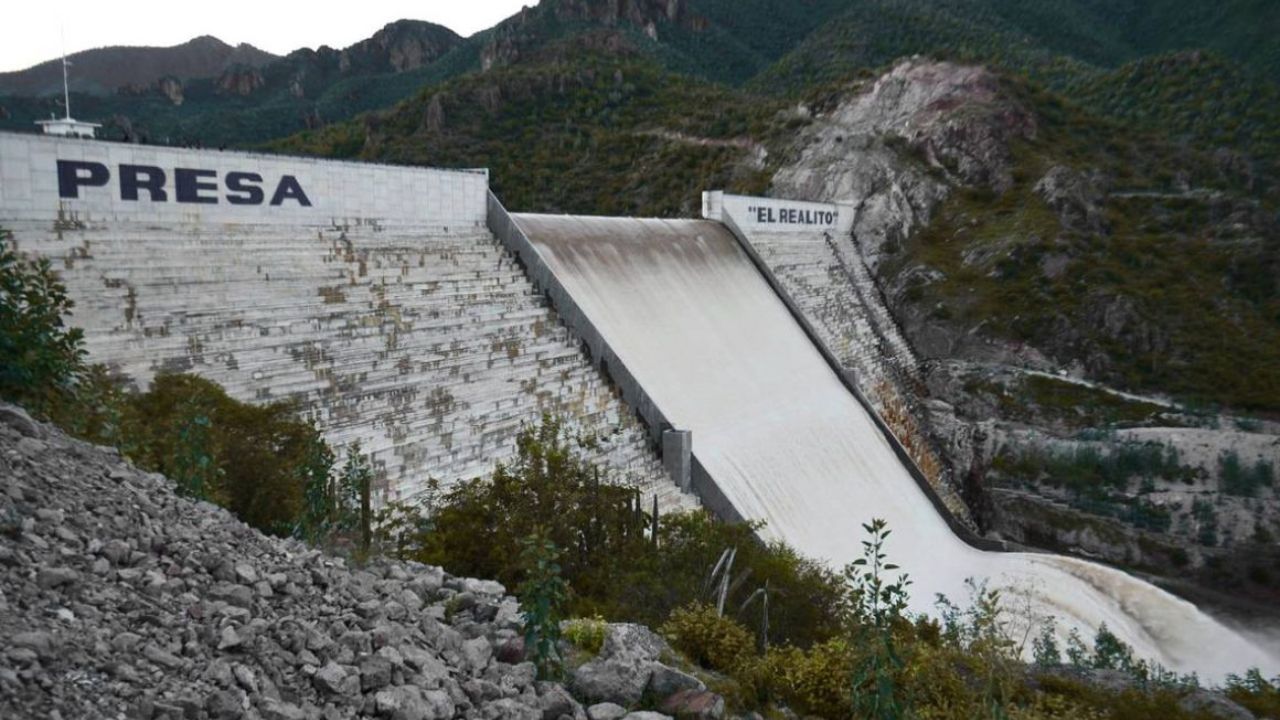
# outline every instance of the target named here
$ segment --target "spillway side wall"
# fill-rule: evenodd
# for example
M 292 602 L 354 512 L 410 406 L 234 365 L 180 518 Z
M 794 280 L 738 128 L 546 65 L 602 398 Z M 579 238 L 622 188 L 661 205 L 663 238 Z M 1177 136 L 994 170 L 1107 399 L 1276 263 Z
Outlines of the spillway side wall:
M 488 225 L 491 233 L 521 261 L 527 276 L 537 289 L 544 293 L 563 322 L 575 332 L 586 346 L 591 360 L 621 392 L 624 402 L 640 416 L 655 447 L 661 449 L 663 431 L 675 428 L 649 395 L 553 272 L 516 221 L 491 191 L 488 197 Z M 690 469 L 690 485 L 703 507 L 726 522 L 740 522 L 743 518 L 728 500 L 714 480 L 697 459 L 697 437 L 693 436 Z M 680 478 L 672 478 L 678 484 Z
M 581 309 L 540 256 L 532 243 L 495 195 L 491 191 L 488 195 L 487 223 L 490 231 L 507 249 L 518 257 L 527 276 L 537 290 L 544 293 L 559 316 L 578 336 L 586 346 L 591 361 L 620 389 L 625 401 L 642 417 L 654 445 L 660 445 L 662 432 L 673 427 L 606 342 L 600 332 Z
M 704 211 L 726 226 L 763 277 L 845 388 L 854 396 L 886 439 L 896 456 L 952 531 L 967 544 L 982 550 L 1003 551 L 1008 549 L 1005 543 L 979 536 L 955 517 L 891 430 L 861 390 L 852 372 L 843 366 L 769 265 L 761 256 L 735 219 L 734 214 L 725 203 L 708 198 L 704 203 Z M 833 229 L 843 221 L 838 206 L 830 205 Z M 769 199 L 759 199 L 762 205 L 770 203 Z

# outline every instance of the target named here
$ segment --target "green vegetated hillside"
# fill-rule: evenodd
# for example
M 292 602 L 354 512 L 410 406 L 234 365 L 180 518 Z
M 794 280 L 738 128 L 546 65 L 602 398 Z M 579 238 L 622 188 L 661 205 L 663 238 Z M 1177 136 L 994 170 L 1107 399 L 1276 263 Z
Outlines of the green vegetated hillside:
M 947 53 L 1001 60 L 1006 64 L 1022 64 L 1062 57 L 1100 68 L 1113 68 L 1147 56 L 1200 48 L 1220 54 L 1249 69 L 1259 77 L 1273 77 L 1280 66 L 1280 55 L 1273 40 L 1280 14 L 1274 4 L 1253 0 L 1217 3 L 1170 0 L 1122 0 L 1114 3 L 1091 0 L 953 0 L 944 4 L 922 0 L 856 0 L 844 4 L 789 54 L 780 66 L 822 68 L 834 63 L 844 67 L 875 65 L 909 53 Z
M 260 67 L 280 58 L 247 44 L 233 47 L 211 36 L 201 36 L 184 43 L 168 47 L 138 47 L 118 46 L 97 48 L 71 54 L 66 58 L 75 71 L 68 77 L 70 90 L 95 95 L 108 94 L 125 85 L 146 85 L 165 77 L 216 77 L 234 66 Z M 57 96 L 63 93 L 64 72 L 61 58 L 55 58 L 20 71 L 0 72 L 0 95 L 24 95 Z
M 763 192 L 769 179 L 762 163 L 753 162 L 758 140 L 769 135 L 774 102 L 665 71 L 642 53 L 616 49 L 628 39 L 615 32 L 592 33 L 547 49 L 541 59 L 462 77 L 431 87 L 389 112 L 295 136 L 272 146 L 290 152 L 447 167 L 489 167 L 493 188 L 510 208 L 537 211 L 675 216 L 695 213 L 703 188 L 726 187 L 746 192 Z M 598 49 L 607 45 L 616 48 L 608 54 Z
M 985 189 L 966 189 L 952 196 L 926 230 L 913 236 L 882 272 L 891 285 L 903 271 L 913 270 L 905 300 L 958 327 L 1045 350 L 1064 367 L 1078 362 L 1091 377 L 1136 391 L 1171 394 L 1184 399 L 1270 413 L 1280 412 L 1280 228 L 1276 190 L 1238 158 L 1190 147 L 1085 113 L 1048 92 L 1013 82 L 1009 84 L 1036 112 L 1039 125 L 1035 139 L 1014 147 L 1014 186 L 1000 196 Z M 1057 209 L 1037 187 L 1054 167 L 1078 179 L 1077 206 Z M 921 267 L 937 271 L 936 280 L 926 283 Z
M 818 81 L 838 81 L 913 53 L 986 61 L 1027 73 L 1055 88 L 1098 100 L 1093 107 L 1176 127 L 1195 126 L 1199 137 L 1214 140 L 1272 130 L 1255 121 L 1277 107 L 1270 79 L 1280 67 L 1274 37 L 1280 21 L 1278 6 L 1257 0 L 1213 4 L 1147 0 L 1104 3 L 1091 0 L 1015 2 L 1011 0 L 959 0 L 942 4 L 920 0 L 741 0 L 702 0 L 599 2 L 595 0 L 545 0 L 494 27 L 464 39 L 429 23 L 401 20 L 349 49 L 300 50 L 259 68 L 234 67 L 218 78 L 167 77 L 160 83 L 71 96 L 77 116 L 105 122 L 108 137 L 144 138 L 148 141 L 212 146 L 252 144 L 351 118 L 358 113 L 392 105 L 425 86 L 485 68 L 523 63 L 546 47 L 594 29 L 611 28 L 627 36 L 630 46 L 671 71 L 767 94 L 800 96 Z M 1199 121 L 1168 114 L 1168 91 L 1152 90 L 1135 102 L 1117 103 L 1112 96 L 1156 71 L 1156 85 L 1164 88 L 1166 67 L 1120 67 L 1150 55 L 1205 47 L 1231 60 L 1225 64 L 1201 63 L 1177 73 L 1202 91 Z M 32 121 L 62 112 L 56 97 L 0 96 L 0 128 L 30 130 Z M 1234 108 L 1248 103 L 1253 117 L 1225 116 L 1231 130 L 1218 131 L 1213 101 Z M 408 38 L 422 47 L 388 63 Z M 1169 92 L 1180 93 L 1185 83 L 1176 79 Z
M 863 0 L 821 26 L 792 51 L 752 80 L 750 86 L 765 91 L 801 91 L 816 81 L 839 84 L 912 53 L 991 65 L 1032 78 L 1098 114 L 1121 119 L 1195 142 L 1241 149 L 1276 166 L 1279 100 L 1274 80 L 1278 66 L 1274 43 L 1251 42 L 1258 28 L 1280 25 L 1280 6 L 1222 9 L 1209 20 L 1189 11 L 1181 13 L 1143 3 L 1017 3 L 1000 0 L 962 0 L 944 5 L 921 0 Z M 1201 21 L 1201 42 L 1192 41 L 1189 28 Z M 1215 23 L 1230 27 L 1231 34 L 1215 35 Z M 1244 30 L 1244 18 L 1252 18 L 1256 25 Z

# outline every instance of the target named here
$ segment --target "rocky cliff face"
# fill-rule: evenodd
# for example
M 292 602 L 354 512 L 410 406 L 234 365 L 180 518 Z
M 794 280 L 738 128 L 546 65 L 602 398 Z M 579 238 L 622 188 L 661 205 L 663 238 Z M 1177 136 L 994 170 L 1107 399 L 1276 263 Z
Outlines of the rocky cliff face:
M 935 207 L 958 185 L 988 187 L 1000 193 L 1011 184 L 1011 141 L 1034 136 L 1037 127 L 1033 115 L 1001 93 L 997 77 L 986 68 L 915 59 L 900 63 L 868 87 L 817 116 L 796 143 L 796 158 L 774 176 L 772 192 L 779 196 L 855 204 L 857 212 L 854 234 L 870 267 L 877 268 L 885 252 L 894 252 L 905 237 L 928 222 Z
M 951 353 L 953 331 L 944 327 L 940 343 L 932 326 L 912 322 L 894 291 L 876 274 L 885 258 L 901 252 L 906 239 L 928 225 L 936 208 L 959 186 L 979 186 L 999 192 L 1011 183 L 1011 142 L 1036 134 L 1034 115 L 1001 93 L 996 75 L 984 68 L 914 58 L 898 64 L 885 75 L 815 115 L 789 152 L 793 158 L 774 175 L 771 195 L 852 204 L 856 208 L 852 237 L 839 240 L 850 265 L 861 263 L 881 285 L 880 291 L 863 293 L 869 302 L 887 302 L 915 350 L 926 360 Z M 907 354 L 885 361 L 916 374 L 896 380 L 894 390 L 912 412 L 921 416 L 935 443 L 946 449 L 952 476 L 961 487 L 981 463 L 987 432 L 956 417 L 948 399 L 928 394 L 928 367 Z M 985 506 L 971 489 L 972 505 Z M 866 387 L 863 392 L 875 397 L 878 388 Z M 975 506 L 975 514 L 981 522 L 984 513 Z M 882 332 L 897 333 L 899 328 L 885 328 Z
M 481 49 L 481 66 L 484 70 L 511 65 L 524 57 L 532 48 L 544 44 L 550 37 L 549 24 L 578 23 L 606 28 L 629 27 L 643 31 L 650 39 L 659 40 L 664 25 L 676 24 L 695 31 L 704 30 L 708 22 L 690 11 L 685 0 L 548 0 L 532 8 L 526 7 L 519 13 L 494 27 L 491 38 Z
M 156 90 L 167 98 L 173 105 L 178 106 L 182 105 L 185 99 L 183 83 L 178 79 L 174 77 L 165 77 L 156 82 Z
M 342 72 L 347 72 L 354 68 L 380 68 L 384 71 L 402 72 L 417 69 L 434 61 L 462 42 L 462 38 L 445 27 L 422 21 L 401 20 L 385 26 L 372 36 L 341 51 L 339 55 L 339 67 Z
M 219 77 L 215 84 L 219 93 L 236 95 L 244 97 L 250 95 L 265 86 L 266 82 L 261 72 L 253 68 L 238 67 L 228 71 Z

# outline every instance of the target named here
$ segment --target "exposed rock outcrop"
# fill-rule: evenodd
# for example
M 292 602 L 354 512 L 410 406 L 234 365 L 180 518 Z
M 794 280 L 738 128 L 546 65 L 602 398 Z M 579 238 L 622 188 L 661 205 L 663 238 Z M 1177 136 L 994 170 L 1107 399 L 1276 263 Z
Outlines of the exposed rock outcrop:
M 896 301 L 912 283 L 932 283 L 936 270 L 923 266 L 907 268 L 886 288 L 879 270 L 885 259 L 901 251 L 908 238 L 928 225 L 936 209 L 958 186 L 981 187 L 1001 194 L 1013 184 L 1011 144 L 1018 138 L 1033 138 L 1038 128 L 1033 115 L 1003 92 L 998 76 L 984 68 L 915 58 L 901 62 L 885 75 L 816 115 L 793 145 L 791 161 L 774 175 L 771 195 L 854 205 L 852 236 L 833 239 L 833 248 L 846 272 L 859 277 L 859 302 L 866 306 L 880 337 L 906 337 L 892 357 L 877 358 L 884 372 L 859 372 L 863 391 L 871 398 L 888 397 L 901 404 L 929 438 L 928 444 L 945 449 L 949 479 L 941 484 L 959 489 L 981 458 L 975 431 L 957 418 L 949 403 L 925 393 L 929 359 L 949 357 L 973 340 L 925 316 L 904 315 L 903 304 Z
M 697 32 L 706 29 L 707 21 L 690 11 L 686 0 L 549 0 L 534 7 L 525 7 L 517 14 L 495 27 L 489 40 L 480 50 L 481 67 L 485 70 L 509 65 L 522 58 L 529 49 L 537 46 L 546 38 L 548 24 L 583 23 L 606 28 L 629 26 L 640 30 L 652 40 L 660 40 L 664 26 L 675 25 Z
M 1037 129 L 1033 115 L 1001 93 L 997 76 L 983 67 L 915 59 L 902 62 L 866 89 L 816 117 L 796 142 L 796 158 L 774 176 L 772 192 L 775 196 L 854 204 L 858 210 L 853 233 L 867 263 L 874 271 L 886 251 L 891 253 L 904 238 L 928 222 L 933 211 L 957 184 L 984 186 L 1001 193 L 1012 183 L 1010 142 L 1017 137 L 1033 137 Z
M 1074 169 L 1059 165 L 1051 168 L 1035 186 L 1034 190 L 1058 215 L 1064 228 L 1100 234 L 1106 233 L 1108 227 L 1102 207 L 1104 194 L 1098 186 L 1096 178 L 1088 176 Z
M 385 26 L 368 39 L 359 42 L 341 51 L 338 60 L 339 70 L 345 73 L 354 70 L 373 69 L 380 72 L 403 72 L 420 68 L 434 61 L 459 44 L 463 39 L 447 28 L 432 23 L 412 20 L 401 20 Z
M 247 96 L 264 87 L 266 82 L 261 72 L 255 68 L 247 67 L 237 67 L 228 70 L 219 77 L 216 82 L 216 88 L 219 93 Z
M 184 101 L 184 90 L 183 83 L 178 79 L 174 77 L 164 77 L 157 81 L 156 88 L 161 94 L 168 98 L 170 102 L 176 106 L 182 105 Z

